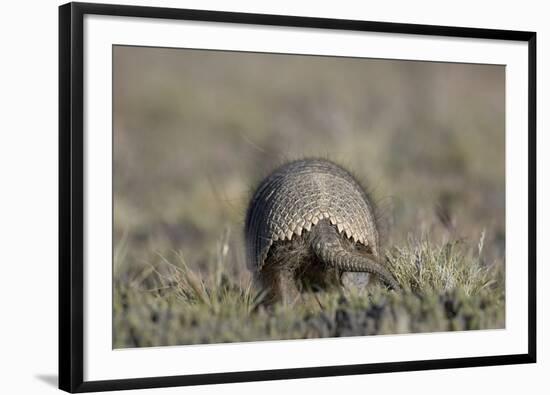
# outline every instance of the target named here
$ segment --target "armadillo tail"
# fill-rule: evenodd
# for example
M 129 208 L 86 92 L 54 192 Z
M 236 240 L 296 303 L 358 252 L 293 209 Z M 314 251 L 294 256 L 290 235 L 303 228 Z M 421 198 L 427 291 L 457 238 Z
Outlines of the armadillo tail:
M 343 246 L 336 229 L 328 223 L 324 221 L 320 221 L 314 228 L 314 232 L 312 236 L 312 248 L 317 257 L 327 265 L 335 267 L 342 271 L 353 272 L 367 272 L 377 276 L 388 286 L 395 290 L 399 290 L 400 286 L 391 273 L 382 265 L 377 260 L 375 256 L 363 254 L 356 251 L 351 251 Z

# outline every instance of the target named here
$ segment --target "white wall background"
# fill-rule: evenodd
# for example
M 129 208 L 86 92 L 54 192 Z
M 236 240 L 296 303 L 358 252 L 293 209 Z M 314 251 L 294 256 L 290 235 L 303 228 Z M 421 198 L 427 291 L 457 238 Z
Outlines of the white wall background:
M 0 30 L 0 247 L 0 392 L 8 394 L 55 393 L 57 384 L 57 63 L 57 8 L 59 0 L 7 2 L 2 8 Z M 550 121 L 547 109 L 550 103 L 550 84 L 547 72 L 550 68 L 550 36 L 549 13 L 544 1 L 469 1 L 440 2 L 436 0 L 357 2 L 342 0 L 331 2 L 281 0 L 261 2 L 250 0 L 234 0 L 128 1 L 118 0 L 118 3 L 324 17 L 538 31 L 538 245 L 538 283 L 542 285 L 549 281 L 549 271 L 544 264 L 550 256 L 544 249 L 549 232 L 539 224 L 550 223 L 550 210 L 540 203 L 550 199 L 550 181 L 545 172 L 550 168 L 550 156 L 544 154 L 550 147 L 550 137 L 543 132 Z M 538 295 L 539 364 L 533 365 L 476 368 L 285 381 L 134 391 L 124 393 L 173 393 L 206 394 L 215 393 L 244 394 L 313 393 L 326 394 L 350 392 L 426 394 L 513 393 L 544 393 L 549 388 L 550 348 L 543 332 L 548 331 L 550 316 L 547 306 L 550 296 L 549 289 L 540 285 Z

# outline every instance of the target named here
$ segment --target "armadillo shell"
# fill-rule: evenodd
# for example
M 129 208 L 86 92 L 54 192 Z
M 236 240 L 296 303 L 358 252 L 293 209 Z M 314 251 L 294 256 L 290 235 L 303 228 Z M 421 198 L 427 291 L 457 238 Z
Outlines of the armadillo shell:
M 330 161 L 317 159 L 307 159 L 290 162 L 280 167 L 263 180 L 256 190 L 248 207 L 245 232 L 249 270 L 260 270 L 264 263 L 271 245 L 278 240 L 290 240 L 295 236 L 301 236 L 303 231 L 309 231 L 319 220 L 326 218 L 337 227 L 338 231 L 354 241 L 370 247 L 374 254 L 378 255 L 378 234 L 373 208 L 366 193 L 350 173 Z

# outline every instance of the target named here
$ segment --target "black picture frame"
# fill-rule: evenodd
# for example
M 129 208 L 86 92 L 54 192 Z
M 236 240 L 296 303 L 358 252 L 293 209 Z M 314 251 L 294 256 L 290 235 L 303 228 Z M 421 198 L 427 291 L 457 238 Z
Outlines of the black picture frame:
M 79 3 L 69 3 L 59 7 L 59 388 L 69 392 L 84 392 L 269 380 L 408 371 L 529 363 L 536 362 L 536 32 L 436 26 L 288 16 L 118 5 Z M 528 258 L 528 352 L 523 354 L 429 360 L 336 366 L 187 375 L 98 381 L 84 381 L 83 320 L 83 293 L 84 275 L 83 268 L 84 202 L 83 179 L 84 175 L 83 160 L 84 147 L 83 124 L 83 18 L 87 14 L 197 21 L 224 22 L 289 27 L 298 27 L 470 38 L 528 42 L 528 202 L 529 253 Z

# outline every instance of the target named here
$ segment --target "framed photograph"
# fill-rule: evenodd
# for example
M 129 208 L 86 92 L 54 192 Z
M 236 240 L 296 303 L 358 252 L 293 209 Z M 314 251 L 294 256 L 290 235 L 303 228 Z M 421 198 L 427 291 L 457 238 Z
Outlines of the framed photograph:
M 536 362 L 536 132 L 536 34 L 532 32 L 115 5 L 71 3 L 59 7 L 60 258 L 59 263 L 59 388 L 71 392 L 82 392 L 527 363 Z

